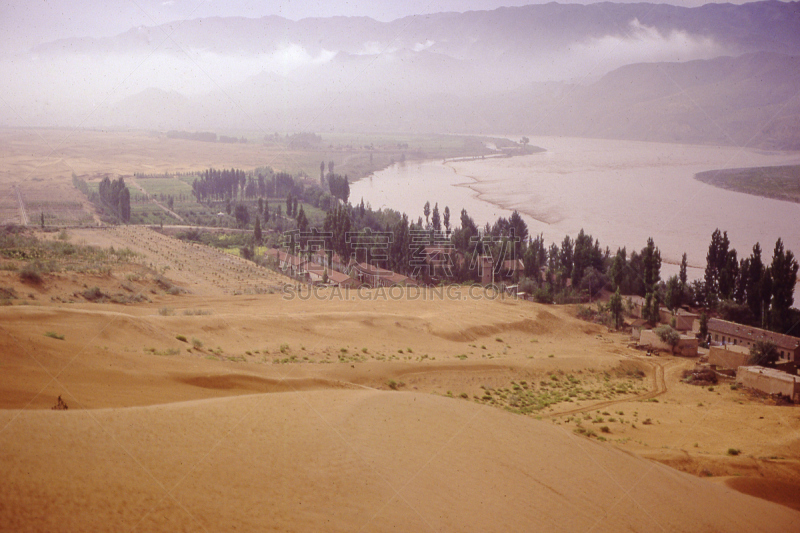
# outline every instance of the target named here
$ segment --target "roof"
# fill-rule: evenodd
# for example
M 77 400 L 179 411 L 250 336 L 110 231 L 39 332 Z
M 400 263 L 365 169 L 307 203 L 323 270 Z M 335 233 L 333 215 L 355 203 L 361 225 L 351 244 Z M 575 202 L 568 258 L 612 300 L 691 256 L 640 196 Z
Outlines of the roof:
M 265 256 L 274 257 L 282 264 L 290 264 L 295 267 L 298 267 L 307 262 L 300 257 L 287 253 L 282 250 L 278 249 L 269 249 L 265 252 Z
M 715 318 L 708 320 L 708 331 L 741 338 L 750 339 L 754 341 L 761 340 L 769 340 L 775 343 L 779 349 L 790 350 L 794 350 L 800 347 L 800 338 L 794 337 L 749 326 L 747 326 Z
M 327 272 L 329 281 L 338 284 L 346 282 L 349 280 L 356 281 L 349 276 L 345 274 L 332 269 L 328 269 Z M 325 272 L 325 268 L 323 266 L 316 264 L 307 264 L 306 270 L 319 276 L 323 276 Z

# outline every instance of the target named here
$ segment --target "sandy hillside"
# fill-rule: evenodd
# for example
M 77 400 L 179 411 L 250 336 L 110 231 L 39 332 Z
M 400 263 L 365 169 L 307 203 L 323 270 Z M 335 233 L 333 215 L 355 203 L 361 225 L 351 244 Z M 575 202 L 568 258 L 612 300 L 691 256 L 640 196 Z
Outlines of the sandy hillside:
M 0 521 L 4 530 L 105 530 L 392 531 L 577 531 L 790 531 L 797 527 L 800 513 L 725 488 L 574 435 L 550 424 L 497 411 L 491 408 L 424 394 L 360 391 L 281 393 L 126 409 L 56 412 L 3 412 L 3 480 L 0 484 Z
M 575 318 L 576 308 L 541 305 L 457 289 L 450 292 L 323 291 L 314 295 L 279 289 L 282 277 L 207 248 L 185 244 L 142 228 L 72 232 L 71 242 L 130 249 L 141 255 L 74 254 L 36 283 L 21 280 L 18 254 L 1 263 L 18 267 L 0 269 L 0 429 L 0 530 L 186 530 L 309 531 L 395 530 L 474 531 L 530 530 L 653 531 L 792 531 L 800 522 L 800 412 L 794 406 L 779 406 L 723 384 L 710 388 L 687 386 L 679 377 L 695 361 L 668 356 L 650 357 L 629 347 L 630 337 Z M 52 411 L 59 395 L 70 409 Z M 98 257 L 109 257 L 110 264 L 95 264 Z

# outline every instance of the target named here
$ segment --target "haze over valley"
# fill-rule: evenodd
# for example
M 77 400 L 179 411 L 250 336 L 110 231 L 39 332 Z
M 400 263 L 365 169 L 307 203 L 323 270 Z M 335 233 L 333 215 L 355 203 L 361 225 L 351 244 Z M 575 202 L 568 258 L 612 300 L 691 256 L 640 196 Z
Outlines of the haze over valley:
M 800 530 L 800 283 L 800 2 L 710 3 L 532 3 L 520 0 L 189 1 L 11 0 L 0 5 L 0 473 L 0 531 L 574 531 L 787 532 Z
M 781 148 L 797 148 L 800 37 L 796 31 L 800 20 L 799 4 L 772 1 L 740 5 L 714 4 L 693 8 L 656 4 L 551 4 L 410 16 L 384 22 L 364 17 L 305 18 L 295 21 L 272 15 L 259 18 L 227 17 L 190 18 L 157 25 L 143 25 L 109 37 L 80 36 L 37 43 L 24 50 L 7 47 L 1 58 L 4 107 L 0 108 L 0 122 L 7 125 L 164 129 L 234 129 L 270 133 L 277 131 L 364 131 L 490 133 L 585 136 L 657 141 L 728 144 Z

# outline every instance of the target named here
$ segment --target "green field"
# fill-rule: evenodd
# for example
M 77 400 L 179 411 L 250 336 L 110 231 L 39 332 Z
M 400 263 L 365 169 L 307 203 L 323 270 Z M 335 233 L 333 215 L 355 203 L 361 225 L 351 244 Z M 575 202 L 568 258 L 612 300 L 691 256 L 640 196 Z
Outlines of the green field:
M 763 167 L 751 168 L 731 169 L 703 172 L 695 175 L 695 179 L 708 184 L 725 189 L 764 197 L 800 203 L 800 165 L 787 166 Z

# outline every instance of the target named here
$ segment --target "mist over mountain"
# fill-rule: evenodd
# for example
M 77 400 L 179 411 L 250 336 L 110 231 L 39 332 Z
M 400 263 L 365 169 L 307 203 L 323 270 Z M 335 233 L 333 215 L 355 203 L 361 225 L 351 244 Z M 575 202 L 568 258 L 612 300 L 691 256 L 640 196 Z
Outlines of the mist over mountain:
M 16 126 L 67 126 L 170 129 L 245 129 L 265 132 L 351 130 L 556 134 L 689 142 L 742 143 L 755 139 L 758 145 L 783 148 L 798 146 L 797 119 L 800 105 L 794 97 L 800 89 L 800 3 L 769 1 L 741 5 L 711 4 L 692 9 L 661 4 L 550 4 L 408 17 L 385 23 L 364 17 L 312 18 L 294 21 L 275 16 L 259 18 L 208 18 L 133 29 L 111 38 L 73 38 L 44 43 L 25 53 L 0 57 L 3 73 L 0 124 Z

